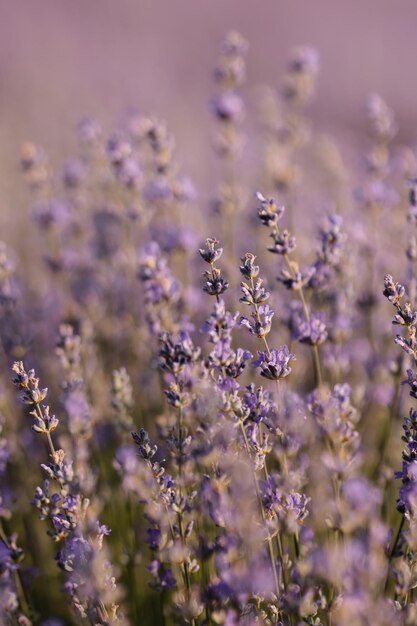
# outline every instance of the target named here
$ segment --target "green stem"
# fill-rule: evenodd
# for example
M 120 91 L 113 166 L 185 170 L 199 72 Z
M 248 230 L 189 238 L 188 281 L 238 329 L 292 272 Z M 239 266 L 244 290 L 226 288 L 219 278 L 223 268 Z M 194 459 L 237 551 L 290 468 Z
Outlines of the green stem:
M 297 559 L 300 557 L 300 552 L 298 535 L 298 531 L 296 531 L 293 536 L 294 541 L 294 545 L 295 555 Z
M 283 573 L 284 580 L 285 586 L 286 584 L 284 567 L 283 565 L 284 561 L 284 557 L 281 536 L 278 530 L 276 535 L 275 535 L 277 547 L 277 550 L 279 557 Z M 268 482 L 269 476 L 268 469 L 266 463 L 266 459 L 264 462 L 264 472 L 265 478 Z M 284 455 L 285 462 L 284 466 L 284 470 L 285 476 L 288 476 L 288 468 L 285 457 Z
M 14 576 L 16 589 L 19 600 L 19 603 L 23 613 L 29 618 L 31 614 L 24 587 L 22 581 L 20 571 L 16 568 L 14 571 Z M 8 549 L 11 550 L 11 546 L 4 530 L 3 524 L 0 518 L 0 538 Z
M 399 525 L 392 545 L 389 552 L 388 559 L 390 565 L 391 561 L 395 552 L 398 542 L 400 538 L 401 534 L 405 521 L 405 517 L 403 514 Z M 384 591 L 386 592 L 388 588 L 390 571 L 389 570 L 389 565 L 386 580 L 385 583 Z
M 275 559 L 272 542 L 271 538 L 268 533 L 267 541 L 269 554 L 273 573 L 276 590 L 277 598 L 279 598 L 280 592 L 280 586 L 275 561 Z M 266 517 L 258 482 L 255 469 L 252 471 L 256 493 L 263 522 L 266 522 Z M 250 460 L 251 458 L 250 447 L 243 421 L 239 421 L 247 453 Z M 279 556 L 283 575 L 284 589 L 286 589 L 286 584 L 284 567 L 283 562 L 282 547 Z
M 317 345 L 313 345 L 312 348 L 314 369 L 315 375 L 315 382 L 317 387 L 320 387 L 322 384 L 322 378 L 320 361 L 318 349 Z M 310 316 L 307 305 L 303 289 L 301 286 L 298 291 L 306 321 L 310 323 Z M 294 279 L 295 273 L 293 267 L 289 259 L 288 254 L 284 254 L 284 259 L 291 275 Z
M 181 403 L 178 409 L 177 425 L 178 433 L 178 450 L 179 454 L 178 458 L 179 476 L 179 485 L 180 509 L 182 505 L 182 490 L 183 468 L 183 408 Z M 191 588 L 190 575 L 187 562 L 184 560 L 183 565 L 184 581 L 185 581 L 187 601 L 190 602 L 191 594 Z M 178 524 L 181 541 L 185 548 L 186 543 L 183 528 L 183 519 L 181 510 L 178 510 Z M 195 626 L 195 619 L 192 617 L 191 622 L 192 626 Z
M 389 560 L 391 560 L 392 559 L 400 537 L 405 521 L 405 517 L 403 514 L 402 517 L 396 533 L 395 539 L 389 553 Z
M 378 471 L 385 459 L 388 445 L 391 435 L 392 427 L 396 416 L 399 411 L 400 390 L 401 388 L 400 382 L 402 377 L 402 364 L 403 360 L 401 358 L 401 364 L 394 380 L 395 390 L 393 398 L 383 425 L 381 437 L 378 447 L 378 456 L 372 475 L 375 481 L 377 477 Z
M 56 453 L 52 440 L 51 436 L 49 432 L 50 431 L 46 431 L 46 434 L 49 447 L 53 459 Z M 44 416 L 41 408 L 39 404 L 35 404 L 35 408 L 40 418 L 40 419 L 44 420 Z

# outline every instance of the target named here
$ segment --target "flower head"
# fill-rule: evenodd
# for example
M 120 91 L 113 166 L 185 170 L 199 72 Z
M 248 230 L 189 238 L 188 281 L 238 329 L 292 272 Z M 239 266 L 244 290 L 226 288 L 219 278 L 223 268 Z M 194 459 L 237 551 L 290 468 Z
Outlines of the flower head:
M 253 361 L 253 365 L 260 368 L 262 376 L 270 380 L 279 380 L 288 376 L 291 372 L 291 367 L 289 366 L 289 362 L 296 359 L 295 355 L 289 352 L 289 348 L 285 345 L 277 349 L 271 349 L 270 352 L 258 352 L 258 358 Z

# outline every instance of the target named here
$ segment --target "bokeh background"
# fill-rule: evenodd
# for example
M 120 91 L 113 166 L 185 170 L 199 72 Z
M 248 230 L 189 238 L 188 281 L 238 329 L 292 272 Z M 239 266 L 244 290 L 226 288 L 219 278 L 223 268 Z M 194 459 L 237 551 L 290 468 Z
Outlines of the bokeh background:
M 381 302 L 383 277 L 388 271 L 401 281 L 407 264 L 403 253 L 409 234 L 407 187 L 405 170 L 415 172 L 417 83 L 415 79 L 417 0 L 97 0 L 0 0 L 0 239 L 11 248 L 23 294 L 15 320 L 19 331 L 31 318 L 27 335 L 1 325 L 13 351 L 16 345 L 30 364 L 37 358 L 54 406 L 60 383 L 52 353 L 59 323 L 69 309 L 71 319 L 91 322 L 102 368 L 101 379 L 86 356 L 91 378 L 100 382 L 91 388 L 96 414 L 101 419 L 110 404 L 106 390 L 112 370 L 122 364 L 132 371 L 135 390 L 147 386 L 134 417 L 138 426 L 154 427 L 155 418 L 165 419 L 156 372 L 150 367 L 152 346 L 140 306 L 143 286 L 130 289 L 133 268 L 136 276 L 136 237 L 125 256 L 112 251 L 99 258 L 100 220 L 96 229 L 95 214 L 105 220 L 107 207 L 80 198 L 80 206 L 87 217 L 79 229 L 57 227 L 57 242 L 71 254 L 60 277 L 59 263 L 45 268 L 43 256 L 48 256 L 48 228 L 40 229 L 33 223 L 33 200 L 19 165 L 20 147 L 25 140 L 44 147 L 58 176 L 63 160 L 77 152 L 76 124 L 83 116 L 97 117 L 104 130 L 103 145 L 131 111 L 164 119 L 176 140 L 175 160 L 180 160 L 179 173 L 191 176 L 199 195 L 186 206 L 186 227 L 191 226 L 192 242 L 168 261 L 174 268 L 186 286 L 199 285 L 187 293 L 197 329 L 211 306 L 201 295 L 202 262 L 196 251 L 207 236 L 217 236 L 225 247 L 224 259 L 233 309 L 240 296 L 237 258 L 251 247 L 269 283 L 277 265 L 265 259 L 266 229 L 252 230 L 253 202 L 264 147 L 259 110 L 267 85 L 279 90 L 292 47 L 302 45 L 317 48 L 321 65 L 316 95 L 303 114 L 313 126 L 312 138 L 294 159 L 303 175 L 283 222 L 298 236 L 300 263 L 311 262 L 315 253 L 316 213 L 321 218 L 337 195 L 345 222 L 349 236 L 343 271 L 340 301 L 321 299 L 332 315 L 334 302 L 340 304 L 340 318 L 330 321 L 340 332 L 335 347 L 342 347 L 345 332 L 351 345 L 344 368 L 356 395 L 354 399 L 364 417 L 360 430 L 369 467 L 374 464 L 376 426 L 387 424 L 401 402 L 394 394 L 391 363 L 396 349 L 391 340 L 391 305 Z M 246 146 L 235 171 L 244 196 L 236 222 L 207 209 L 225 175 L 213 149 L 214 118 L 209 105 L 215 91 L 213 72 L 224 36 L 232 28 L 248 39 L 247 81 L 243 86 Z M 370 93 L 378 93 L 395 112 L 400 131 L 388 148 L 389 171 L 370 172 L 363 163 L 373 146 L 365 113 L 365 100 Z M 37 607 L 44 615 L 61 614 L 61 602 L 55 564 L 50 557 L 51 576 L 38 578 Z M 385 438 L 391 465 L 383 466 L 378 479 L 390 484 L 387 501 L 394 502 L 397 488 L 390 479 L 401 458 L 399 419 Z M 23 525 L 29 519 L 22 543 L 30 552 L 45 535 L 43 528 L 30 535 L 36 512 L 27 513 L 33 490 L 26 476 L 19 483 Z M 338 174 L 336 150 L 333 182 L 331 163 L 318 163 L 319 143 L 325 135 L 335 139 L 346 167 Z M 299 350 L 292 384 L 303 392 L 311 387 L 310 352 Z M 121 562 L 130 519 L 110 523 L 114 553 Z M 115 475 L 107 485 L 105 472 L 98 492 L 104 520 L 111 518 Z M 145 615 L 150 605 L 161 614 L 159 600 L 140 585 L 141 610 Z M 284 290 L 276 286 L 270 301 L 280 317 L 286 315 Z M 321 514 L 321 502 L 330 502 L 321 480 L 315 480 L 317 500 L 313 504 Z M 126 567 L 121 580 L 135 598 L 135 581 Z M 400 167 L 402 144 L 410 146 L 410 168 Z M 168 202 L 157 225 L 177 219 Z M 270 345 L 279 345 L 284 339 L 280 320 Z M 101 185 L 97 183 L 98 199 L 120 185 Z M 39 480 L 39 464 L 37 456 L 29 461 L 36 467 L 31 482 Z M 32 557 L 35 564 L 46 562 L 40 548 Z M 149 231 L 136 229 L 141 247 Z M 326 368 L 335 381 L 339 379 L 330 360 Z M 79 292 L 87 285 L 85 298 L 75 299 L 79 277 Z M 126 202 L 115 195 L 116 212 Z M 134 571 L 136 564 L 133 559 L 123 559 Z M 142 546 L 145 527 L 138 523 Z M 122 489 L 120 510 L 126 511 Z M 15 408 L 9 410 L 14 425 Z M 106 172 L 114 174 L 109 161 Z M 4 373 L 9 389 L 9 372 Z
M 417 4 L 414 0 L 314 0 L 224 0 L 215 2 L 178 0 L 0 0 L 0 227 L 12 244 L 21 236 L 19 213 L 24 218 L 25 195 L 18 170 L 18 151 L 22 142 L 28 139 L 43 145 L 54 159 L 69 154 L 75 145 L 74 128 L 81 116 L 94 114 L 109 131 L 129 108 L 146 114 L 152 112 L 165 119 L 177 139 L 178 151 L 186 171 L 197 183 L 202 201 L 213 182 L 210 178 L 213 156 L 210 140 L 212 124 L 208 103 L 213 91 L 212 72 L 224 34 L 231 28 L 236 28 L 249 40 L 248 81 L 245 87 L 249 119 L 256 104 L 259 87 L 266 83 L 278 86 L 291 47 L 300 44 L 316 46 L 320 54 L 321 69 L 317 96 L 310 110 L 315 127 L 343 139 L 344 158 L 354 160 L 358 157 L 349 155 L 349 147 L 365 126 L 363 103 L 370 91 L 380 93 L 395 111 L 400 125 L 399 141 L 414 145 L 417 130 L 416 117 L 417 83 L 415 79 Z

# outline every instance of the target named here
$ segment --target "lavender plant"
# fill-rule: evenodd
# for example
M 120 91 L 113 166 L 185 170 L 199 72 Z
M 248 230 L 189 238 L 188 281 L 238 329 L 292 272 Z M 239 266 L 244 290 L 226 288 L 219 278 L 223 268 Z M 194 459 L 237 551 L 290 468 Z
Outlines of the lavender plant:
M 243 117 L 250 108 L 250 97 L 243 99 L 248 44 L 233 30 L 226 37 L 214 74 L 216 93 L 211 102 L 219 178 L 209 183 L 217 196 L 207 209 L 182 171 L 173 136 L 165 122 L 151 115 L 130 113 L 115 130 L 105 131 L 95 119 L 85 118 L 77 128 L 77 149 L 60 167 L 37 145 L 25 143 L 19 160 L 32 202 L 24 230 L 31 243 L 30 253 L 0 243 L 0 329 L 2 369 L 0 380 L 0 621 L 7 626 L 148 624 L 154 626 L 290 626 L 415 625 L 417 618 L 417 431 L 416 238 L 416 160 L 412 149 L 403 149 L 402 166 L 397 165 L 397 121 L 387 103 L 375 94 L 367 102 L 369 139 L 362 172 L 346 172 L 335 148 L 318 160 L 314 146 L 324 145 L 307 115 L 318 77 L 318 53 L 304 46 L 293 51 L 278 93 L 269 92 L 261 110 L 264 148 L 251 151 L 249 170 L 243 157 Z M 394 309 L 394 347 L 390 333 L 385 298 Z M 259 188 L 256 207 L 243 196 Z M 21 404 L 12 399 L 10 369 Z M 51 385 L 43 389 L 34 370 Z M 247 146 L 259 146 L 251 133 Z

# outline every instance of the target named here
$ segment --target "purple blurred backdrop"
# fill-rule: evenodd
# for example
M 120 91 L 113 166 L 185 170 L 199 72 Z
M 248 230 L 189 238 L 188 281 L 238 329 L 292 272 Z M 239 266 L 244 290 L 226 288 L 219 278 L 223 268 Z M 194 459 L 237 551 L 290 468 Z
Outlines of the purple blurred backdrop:
M 345 137 L 363 127 L 363 102 L 369 92 L 379 92 L 396 111 L 400 126 L 400 139 L 413 145 L 417 129 L 415 124 L 417 93 L 415 77 L 417 6 L 416 0 L 225 0 L 214 2 L 198 0 L 0 0 L 0 198 L 2 202 L 0 226 L 13 226 L 19 203 L 17 157 L 20 144 L 27 139 L 43 144 L 52 155 L 61 156 L 71 151 L 75 144 L 73 129 L 78 119 L 85 114 L 96 115 L 108 130 L 130 106 L 144 113 L 153 112 L 166 119 L 175 136 L 185 169 L 201 184 L 206 162 L 211 160 L 210 139 L 211 121 L 207 103 L 212 93 L 212 71 L 223 35 L 232 27 L 240 30 L 249 41 L 247 96 L 249 100 L 249 116 L 254 107 L 258 86 L 267 83 L 278 87 L 289 49 L 295 44 L 316 45 L 322 58 L 319 90 L 311 112 L 317 127 Z

